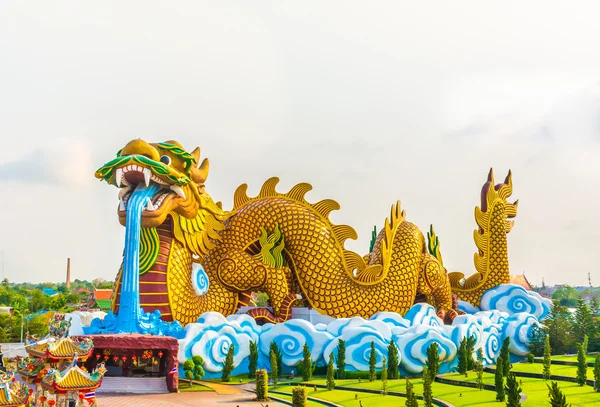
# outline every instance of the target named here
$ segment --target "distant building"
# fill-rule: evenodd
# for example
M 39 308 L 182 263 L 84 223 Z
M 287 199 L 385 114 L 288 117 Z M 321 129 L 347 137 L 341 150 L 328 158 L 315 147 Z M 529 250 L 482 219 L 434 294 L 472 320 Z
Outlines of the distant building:
M 52 288 L 44 287 L 42 290 L 44 294 L 51 297 L 57 295 L 58 293 L 58 291 Z
M 111 298 L 113 290 L 111 289 L 94 289 L 94 291 L 91 299 L 89 309 L 97 308 L 103 311 L 107 311 L 111 310 Z
M 513 284 L 518 285 L 522 287 L 527 290 L 532 291 L 533 289 L 532 285 L 529 282 L 526 277 L 524 273 L 521 275 L 511 276 L 510 283 Z
M 14 315 L 13 312 L 13 307 L 1 306 L 0 307 L 0 314 L 8 314 L 12 316 Z

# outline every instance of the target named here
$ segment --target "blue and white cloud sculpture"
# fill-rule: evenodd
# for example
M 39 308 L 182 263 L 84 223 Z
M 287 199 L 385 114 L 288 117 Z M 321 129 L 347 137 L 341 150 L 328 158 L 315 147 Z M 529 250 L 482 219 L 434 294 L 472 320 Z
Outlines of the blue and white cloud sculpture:
M 496 310 L 508 313 L 510 315 L 518 313 L 528 313 L 533 315 L 540 321 L 546 318 L 550 312 L 553 302 L 549 299 L 541 297 L 538 293 L 526 290 L 521 286 L 513 284 L 504 284 L 487 291 L 482 295 L 480 306 L 481 310 Z

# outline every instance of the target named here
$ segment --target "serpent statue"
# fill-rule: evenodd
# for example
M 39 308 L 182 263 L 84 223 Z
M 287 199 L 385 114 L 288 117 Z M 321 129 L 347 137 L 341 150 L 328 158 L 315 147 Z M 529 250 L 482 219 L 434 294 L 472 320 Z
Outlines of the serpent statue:
M 218 312 L 226 316 L 249 304 L 254 291 L 268 294 L 270 308 L 253 308 L 248 313 L 261 322 L 281 322 L 290 318 L 293 305 L 307 306 L 332 317 L 370 316 L 380 311 L 392 311 L 404 315 L 419 297 L 435 307 L 439 316 L 450 322 L 458 313 L 457 298 L 478 306 L 483 292 L 510 281 L 506 235 L 512 227 L 518 204 L 506 201 L 512 192 L 511 172 L 503 183 L 495 185 L 492 170 L 482 190 L 481 205 L 474 210 L 478 229 L 473 233 L 477 251 L 474 257 L 476 273 L 467 278 L 460 272 L 447 272 L 443 264 L 438 237 L 431 227 L 427 240 L 415 225 L 406 221 L 399 202 L 393 205 L 381 231 L 373 237 L 371 253 L 361 256 L 344 248 L 344 240 L 357 238 L 356 232 L 349 226 L 332 224 L 328 217 L 330 212 L 339 208 L 338 202 L 328 199 L 315 203 L 308 203 L 303 196 L 313 188 L 307 183 L 298 184 L 285 194 L 276 192 L 277 177 L 266 180 L 257 197 L 246 196 L 247 184 L 241 185 L 234 194 L 234 208 L 230 211 L 223 210 L 220 202 L 215 203 L 205 189 L 209 168 L 208 159 L 200 160 L 200 148 L 188 153 L 178 142 L 149 143 L 138 138 L 128 143 L 113 159 L 96 171 L 96 177 L 120 188 L 118 216 L 121 224 L 126 226 L 130 199 L 139 189 L 149 188 L 142 209 L 139 248 L 139 305 L 147 312 L 160 311 L 164 321 L 178 321 L 184 325 L 195 321 L 205 312 Z M 208 289 L 199 293 L 192 280 L 193 263 L 200 263 L 208 279 Z M 113 312 L 118 313 L 124 278 L 122 266 L 117 275 L 113 300 Z

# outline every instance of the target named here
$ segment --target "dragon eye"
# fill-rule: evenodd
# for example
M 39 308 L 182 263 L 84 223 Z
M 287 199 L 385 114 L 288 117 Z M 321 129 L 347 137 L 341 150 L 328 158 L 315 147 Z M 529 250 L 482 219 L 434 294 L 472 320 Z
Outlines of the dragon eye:
M 171 163 L 171 158 L 168 156 L 164 155 L 160 157 L 160 162 L 165 163 L 163 164 L 170 165 Z

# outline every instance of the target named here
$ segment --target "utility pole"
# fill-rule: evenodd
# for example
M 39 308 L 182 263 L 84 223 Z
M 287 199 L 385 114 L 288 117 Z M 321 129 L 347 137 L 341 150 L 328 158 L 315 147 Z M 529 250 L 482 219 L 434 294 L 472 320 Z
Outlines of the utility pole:
M 591 275 L 588 271 L 588 280 L 589 286 L 590 288 L 594 287 L 592 285 L 591 279 Z

